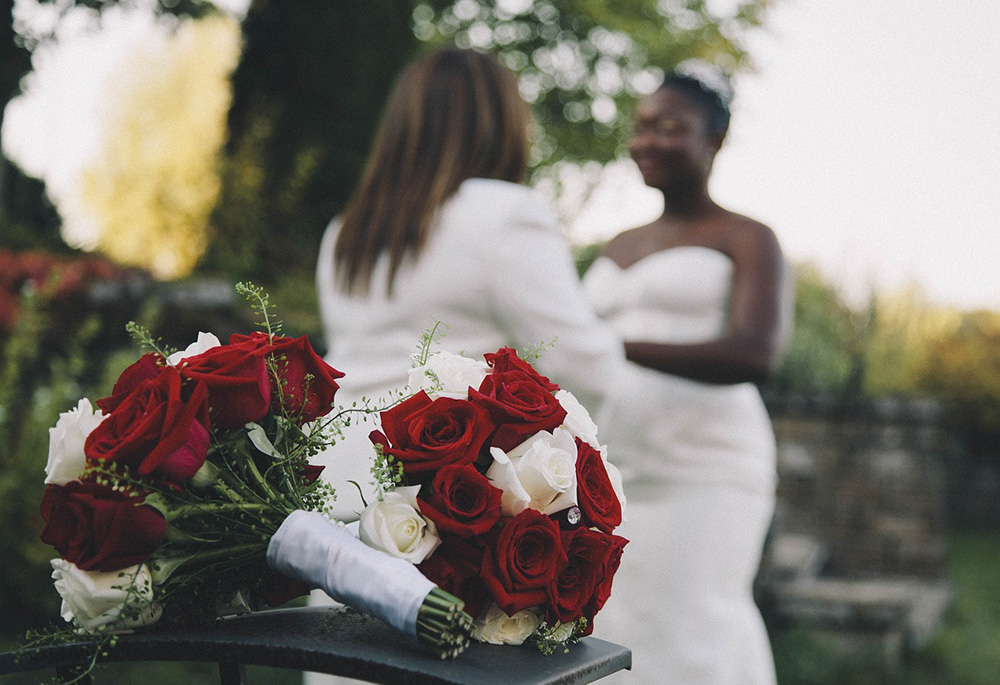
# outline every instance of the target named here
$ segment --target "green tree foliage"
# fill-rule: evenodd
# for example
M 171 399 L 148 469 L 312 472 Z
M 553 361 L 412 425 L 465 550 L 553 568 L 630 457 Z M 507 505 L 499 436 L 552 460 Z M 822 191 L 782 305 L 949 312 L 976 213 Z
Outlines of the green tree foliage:
M 867 366 L 864 381 L 865 393 L 873 396 L 886 395 L 912 395 L 921 392 L 920 377 L 932 341 L 955 330 L 959 323 L 960 315 L 952 310 L 932 307 L 927 302 L 922 290 L 915 284 L 898 292 L 874 297 L 869 306 L 870 328 L 865 351 Z
M 631 106 L 639 95 L 655 86 L 659 72 L 689 58 L 700 58 L 732 73 L 748 63 L 742 36 L 748 28 L 760 25 L 763 11 L 775 0 L 738 0 L 725 15 L 713 13 L 705 0 L 347 0 L 319 3 L 308 0 L 252 1 L 242 26 L 244 52 L 233 78 L 234 96 L 229 118 L 229 139 L 221 164 L 224 188 L 213 218 L 215 232 L 205 268 L 270 283 L 291 271 L 311 272 L 317 243 L 329 219 L 341 209 L 360 172 L 386 95 L 399 69 L 424 45 L 453 42 L 494 52 L 520 76 L 525 96 L 534 103 L 537 119 L 533 163 L 542 169 L 561 160 L 610 160 L 620 153 Z M 213 10 L 209 0 L 158 0 L 160 13 L 199 17 Z M 122 0 L 40 0 L 62 8 L 85 7 L 97 12 Z
M 59 216 L 44 194 L 44 185 L 38 180 L 25 176 L 18 167 L 0 155 L 0 245 L 21 249 L 40 247 L 57 251 L 67 251 L 59 235 Z M 0 0 L 0 123 L 6 103 L 19 93 L 21 80 L 31 69 L 31 53 L 15 33 L 12 15 L 14 0 Z
M 990 311 L 977 311 L 963 314 L 955 325 L 941 330 L 925 341 L 922 358 L 915 366 L 915 385 L 919 391 L 942 398 L 947 416 L 968 437 L 968 447 L 975 453 L 989 453 L 995 455 L 1000 444 L 1000 314 Z
M 48 428 L 54 425 L 60 413 L 73 407 L 82 391 L 79 382 L 88 372 L 88 362 L 83 347 L 96 333 L 95 320 L 88 321 L 68 334 L 64 328 L 58 328 L 59 342 L 52 340 L 57 331 L 53 326 L 47 310 L 49 300 L 43 288 L 43 293 L 25 295 L 17 325 L 10 334 L 0 334 L 0 446 L 0 541 L 4 554 L 0 566 L 0 638 L 19 637 L 25 628 L 42 626 L 58 615 L 58 595 L 54 593 L 49 576 L 49 560 L 54 556 L 53 550 L 39 540 L 42 524 L 39 506 L 44 490 L 44 468 L 48 445 Z
M 726 14 L 715 13 L 704 0 L 457 0 L 440 9 L 419 1 L 414 8 L 414 31 L 430 43 L 450 42 L 492 51 L 520 76 L 523 95 L 533 103 L 539 126 L 533 163 L 544 166 L 562 160 L 594 160 L 606 162 L 619 156 L 636 98 L 656 87 L 662 71 L 692 58 L 707 62 L 729 75 L 749 65 L 749 60 L 743 40 L 746 31 L 761 24 L 764 12 L 774 0 L 741 0 Z
M 310 0 L 286 0 L 282 2 L 253 2 L 243 24 L 244 54 L 233 77 L 234 98 L 229 117 L 229 140 L 223 167 L 223 196 L 215 214 L 216 231 L 209 265 L 235 275 L 271 282 L 290 268 L 312 271 L 319 239 L 327 223 L 343 205 L 363 165 L 384 100 L 397 73 L 419 47 L 410 25 L 411 0 L 343 0 L 319 4 Z
M 848 395 L 860 392 L 861 376 L 864 370 L 863 343 L 865 328 L 865 317 L 860 316 L 846 304 L 834 286 L 827 281 L 816 267 L 808 264 L 796 265 L 794 324 L 793 332 L 776 375 L 769 384 L 769 390 L 794 393 Z

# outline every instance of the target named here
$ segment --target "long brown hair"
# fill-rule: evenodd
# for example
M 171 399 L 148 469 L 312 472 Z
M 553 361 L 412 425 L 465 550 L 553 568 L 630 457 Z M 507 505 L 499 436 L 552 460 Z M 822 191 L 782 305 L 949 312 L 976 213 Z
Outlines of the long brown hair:
M 399 78 L 389 98 L 362 179 L 344 211 L 334 257 L 342 287 L 346 292 L 369 291 L 374 264 L 384 251 L 391 257 L 386 291 L 391 293 L 395 275 L 406 256 L 416 256 L 426 243 L 436 210 L 469 178 L 486 178 L 520 182 L 527 170 L 529 109 L 519 94 L 516 78 L 491 55 L 450 47 L 428 53 L 411 64 Z

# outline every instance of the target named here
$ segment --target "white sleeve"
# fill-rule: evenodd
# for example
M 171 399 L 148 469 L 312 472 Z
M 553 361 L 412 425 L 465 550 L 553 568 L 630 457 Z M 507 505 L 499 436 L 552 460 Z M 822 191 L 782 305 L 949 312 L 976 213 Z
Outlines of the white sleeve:
M 595 415 L 604 401 L 612 401 L 626 366 L 622 342 L 605 323 L 600 320 L 585 298 L 569 248 L 560 232 L 556 218 L 539 200 L 532 199 L 511 211 L 509 225 L 504 227 L 502 238 L 491 248 L 497 252 L 488 262 L 493 268 L 493 312 L 501 327 L 520 349 L 555 339 L 555 345 L 544 350 L 537 362 L 538 368 L 555 382 L 570 391 Z

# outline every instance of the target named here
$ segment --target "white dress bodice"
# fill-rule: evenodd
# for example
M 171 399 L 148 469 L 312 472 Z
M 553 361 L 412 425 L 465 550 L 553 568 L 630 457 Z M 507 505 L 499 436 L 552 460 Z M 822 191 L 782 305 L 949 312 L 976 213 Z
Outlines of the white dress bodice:
M 775 480 L 774 439 L 770 421 L 757 388 L 753 384 L 719 385 L 689 380 L 647 369 L 631 398 L 633 415 L 639 420 L 642 435 L 623 443 L 618 462 L 629 482 L 654 484 L 661 479 L 682 479 L 705 482 L 726 481 L 756 489 L 773 489 Z M 726 333 L 734 267 L 727 254 L 701 246 L 681 246 L 653 253 L 624 269 L 605 256 L 595 260 L 584 279 L 585 292 L 597 311 L 624 340 L 688 344 L 710 341 Z
M 610 323 L 622 339 L 677 343 L 698 343 L 716 338 L 725 333 L 733 269 L 731 260 L 720 251 L 698 246 L 683 246 L 660 251 L 647 256 L 625 269 L 606 257 L 598 258 L 587 273 L 586 290 L 599 315 Z

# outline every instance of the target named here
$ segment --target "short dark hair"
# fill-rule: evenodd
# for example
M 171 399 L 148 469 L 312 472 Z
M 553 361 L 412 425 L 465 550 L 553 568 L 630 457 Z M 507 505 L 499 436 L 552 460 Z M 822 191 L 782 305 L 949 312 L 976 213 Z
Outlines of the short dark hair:
M 690 75 L 675 71 L 667 74 L 659 88 L 673 90 L 689 98 L 692 103 L 700 109 L 705 115 L 708 133 L 724 138 L 728 130 L 731 116 L 728 100 L 723 95 L 700 79 Z

